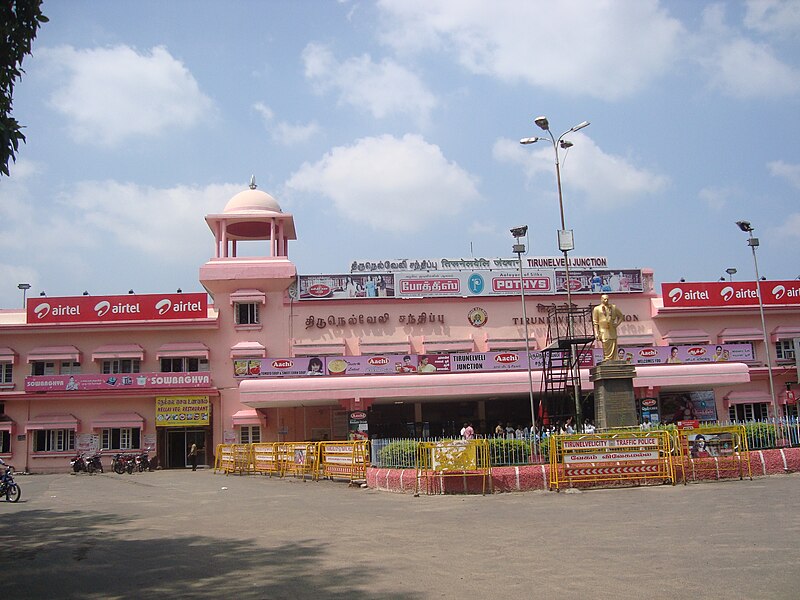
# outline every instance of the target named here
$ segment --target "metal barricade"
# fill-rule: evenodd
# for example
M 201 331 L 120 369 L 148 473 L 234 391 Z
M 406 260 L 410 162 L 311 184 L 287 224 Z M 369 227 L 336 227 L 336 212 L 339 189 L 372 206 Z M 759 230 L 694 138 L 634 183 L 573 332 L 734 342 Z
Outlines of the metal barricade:
M 491 489 L 491 465 L 488 440 L 484 439 L 473 439 L 471 440 L 446 440 L 423 442 L 418 442 L 416 456 L 416 494 L 420 493 L 420 482 L 424 480 L 426 494 L 432 493 L 436 481 L 440 482 L 438 493 L 445 493 L 444 479 L 450 477 L 468 477 L 481 478 L 482 486 L 482 494 L 486 493 L 487 480 Z
M 292 475 L 296 477 L 300 476 L 304 481 L 308 475 L 313 480 L 317 478 L 318 450 L 318 444 L 311 442 L 282 442 L 276 444 L 275 453 L 281 465 L 281 476 Z
M 337 478 L 343 478 L 351 481 L 366 480 L 366 470 L 370 463 L 369 458 L 370 454 L 368 441 L 360 441 L 336 442 L 319 442 L 319 466 L 316 477 Z
M 738 477 L 741 481 L 745 476 L 752 480 L 752 473 L 747 435 L 744 425 L 732 425 L 728 426 L 706 426 L 688 429 L 677 429 L 675 433 L 677 440 L 676 446 L 683 483 L 687 483 L 691 472 L 692 479 L 720 479 L 726 477 Z
M 253 443 L 252 448 L 254 472 L 271 475 L 277 475 L 281 476 L 283 472 L 283 467 L 278 450 L 278 443 L 275 442 L 271 443 Z
M 611 482 L 653 480 L 676 483 L 673 461 L 673 446 L 670 433 L 660 430 L 609 433 L 561 435 L 550 435 L 550 489 L 559 490 L 565 483 L 592 482 Z
M 216 448 L 214 472 L 220 471 L 225 472 L 232 472 L 234 468 L 233 450 L 232 445 L 218 444 Z

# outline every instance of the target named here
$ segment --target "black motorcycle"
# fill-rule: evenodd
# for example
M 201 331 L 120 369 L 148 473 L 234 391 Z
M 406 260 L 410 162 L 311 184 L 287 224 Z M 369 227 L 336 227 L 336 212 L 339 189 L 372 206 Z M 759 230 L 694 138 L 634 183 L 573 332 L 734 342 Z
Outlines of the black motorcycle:
M 7 501 L 17 503 L 21 496 L 21 490 L 18 484 L 14 480 L 13 476 L 14 472 L 14 468 L 10 466 L 6 466 L 3 474 L 0 478 L 0 495 L 5 495 Z
M 104 469 L 101 460 L 101 454 L 97 452 L 89 457 L 85 459 L 86 471 L 91 474 L 97 472 L 103 473 Z
M 84 454 L 79 453 L 75 457 L 70 460 L 70 465 L 74 473 L 85 472 L 87 471 L 87 467 L 86 460 Z

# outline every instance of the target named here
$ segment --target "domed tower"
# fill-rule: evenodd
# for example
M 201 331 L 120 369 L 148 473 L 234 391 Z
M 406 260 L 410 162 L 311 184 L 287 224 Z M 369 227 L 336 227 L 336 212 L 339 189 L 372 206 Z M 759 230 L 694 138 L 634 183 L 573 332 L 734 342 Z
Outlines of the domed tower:
M 296 278 L 296 267 L 288 260 L 288 241 L 297 239 L 292 214 L 283 213 L 276 199 L 265 192 L 258 190 L 253 176 L 248 190 L 242 191 L 231 198 L 221 214 L 209 214 L 205 218 L 215 238 L 215 257 L 200 268 L 200 280 L 212 295 L 216 292 L 228 292 L 249 282 L 258 282 L 258 288 L 267 291 L 284 291 Z M 264 244 L 255 244 L 258 256 L 240 256 L 240 247 L 245 248 L 245 241 L 250 249 L 255 246 L 250 242 L 264 242 Z

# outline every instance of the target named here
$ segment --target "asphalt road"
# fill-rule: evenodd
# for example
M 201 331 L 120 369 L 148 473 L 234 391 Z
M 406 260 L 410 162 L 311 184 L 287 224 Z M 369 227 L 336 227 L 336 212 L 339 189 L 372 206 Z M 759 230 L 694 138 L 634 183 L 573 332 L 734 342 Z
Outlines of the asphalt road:
M 263 476 L 227 476 L 204 470 L 132 474 L 17 476 L 24 495 L 17 505 L 0 501 L 0 568 L 3 598 L 193 598 L 280 599 L 571 598 L 793 599 L 800 597 L 797 555 L 800 551 L 800 475 L 785 475 L 746 481 L 577 492 L 534 492 L 485 496 L 409 496 L 348 487 L 346 483 L 271 479 Z

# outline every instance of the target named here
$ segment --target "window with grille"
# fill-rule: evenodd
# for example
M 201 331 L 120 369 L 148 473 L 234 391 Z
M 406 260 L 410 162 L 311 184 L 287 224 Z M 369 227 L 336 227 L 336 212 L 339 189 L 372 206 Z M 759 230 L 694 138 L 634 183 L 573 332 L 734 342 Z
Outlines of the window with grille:
M 74 430 L 70 429 L 49 429 L 47 430 L 37 430 L 34 437 L 33 448 L 34 452 L 51 452 L 74 450 Z
M 241 426 L 239 439 L 241 444 L 260 443 L 261 439 L 260 430 L 260 426 Z
M 104 360 L 102 364 L 102 373 L 105 374 L 134 373 L 140 373 L 140 359 L 112 359 L 110 360 Z
M 101 448 L 104 450 L 131 450 L 140 448 L 141 428 L 103 428 L 101 435 Z
M 60 367 L 60 374 L 81 374 L 81 366 L 80 362 L 72 361 L 62 361 Z
M 209 371 L 209 364 L 208 359 L 196 357 L 171 357 L 161 359 L 161 372 L 204 372 Z
M 0 384 L 12 384 L 13 368 L 12 363 L 9 362 L 5 363 L 0 363 Z
M 55 375 L 55 362 L 39 361 L 31 361 L 31 375 L 36 376 Z
M 259 322 L 258 303 L 235 303 L 235 323 L 238 325 L 249 325 L 258 324 Z
M 776 347 L 777 360 L 795 361 L 795 354 L 794 343 L 792 339 L 777 340 L 775 347 Z
M 765 420 L 768 418 L 768 403 L 749 403 L 745 404 L 739 404 L 731 405 L 729 409 L 729 417 L 731 421 L 742 421 Z

